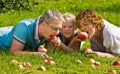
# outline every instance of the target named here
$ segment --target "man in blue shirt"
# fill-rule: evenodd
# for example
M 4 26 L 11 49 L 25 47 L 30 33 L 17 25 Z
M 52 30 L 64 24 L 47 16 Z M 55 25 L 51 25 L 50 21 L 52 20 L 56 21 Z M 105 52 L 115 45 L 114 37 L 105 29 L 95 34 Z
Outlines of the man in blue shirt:
M 60 12 L 53 10 L 48 10 L 48 11 L 43 14 L 44 15 L 37 17 L 39 18 L 33 19 L 26 19 L 21 21 L 13 27 L 6 27 L 0 28 L 0 48 L 8 50 L 10 50 L 10 51 L 13 55 L 22 54 L 34 54 L 39 55 L 45 57 L 46 53 L 39 52 L 35 52 L 39 49 L 36 49 L 46 41 L 44 40 L 49 40 L 51 35 L 57 35 L 62 26 L 62 22 L 64 21 L 62 14 Z M 22 51 L 26 49 L 30 49 L 35 51 L 32 51 L 28 52 Z

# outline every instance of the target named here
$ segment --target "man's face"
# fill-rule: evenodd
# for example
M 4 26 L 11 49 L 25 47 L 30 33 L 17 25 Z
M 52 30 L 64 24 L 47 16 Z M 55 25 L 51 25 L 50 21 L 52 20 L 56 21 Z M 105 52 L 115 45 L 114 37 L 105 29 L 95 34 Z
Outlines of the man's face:
M 59 34 L 60 29 L 61 31 L 62 25 L 62 21 L 60 20 L 53 20 L 52 22 L 48 24 L 46 22 L 46 27 L 47 27 L 44 33 L 44 37 L 47 39 L 50 39 L 50 35 L 51 36 Z
M 63 36 L 67 38 L 71 37 L 74 33 L 75 27 L 72 23 L 73 22 L 68 21 L 70 22 L 64 22 L 62 26 L 61 32 Z

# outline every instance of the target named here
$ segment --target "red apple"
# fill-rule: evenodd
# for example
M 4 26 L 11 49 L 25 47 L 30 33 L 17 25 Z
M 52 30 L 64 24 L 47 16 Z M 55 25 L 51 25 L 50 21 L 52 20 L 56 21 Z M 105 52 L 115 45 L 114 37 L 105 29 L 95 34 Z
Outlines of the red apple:
M 88 34 L 85 32 L 81 32 L 78 34 L 78 38 L 83 41 L 87 39 L 88 38 Z
M 114 74 L 116 74 L 116 70 L 112 69 L 109 69 L 108 72 L 110 72 Z
M 96 66 L 100 66 L 102 64 L 98 61 L 95 61 L 94 64 Z
M 114 61 L 113 65 L 118 66 L 120 66 L 120 60 L 115 60 L 117 61 Z
M 57 40 L 57 36 L 51 36 L 50 39 L 50 41 Z
M 49 59 L 50 60 L 45 59 L 44 62 L 47 64 L 54 65 L 56 63 L 54 61 Z
M 47 52 L 47 49 L 45 48 L 41 45 L 40 47 L 39 45 L 38 52 Z
M 23 67 L 27 67 L 28 68 L 32 66 L 31 63 L 27 62 L 25 62 L 21 65 L 23 65 Z

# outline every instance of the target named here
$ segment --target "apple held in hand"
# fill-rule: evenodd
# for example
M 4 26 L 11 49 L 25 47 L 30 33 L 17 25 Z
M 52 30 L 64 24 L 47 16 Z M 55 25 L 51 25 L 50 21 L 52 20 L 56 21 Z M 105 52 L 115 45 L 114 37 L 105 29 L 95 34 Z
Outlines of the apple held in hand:
M 85 32 L 81 32 L 78 34 L 78 38 L 83 41 L 87 39 L 88 38 L 88 34 Z
M 50 41 L 53 41 L 58 39 L 57 36 L 51 36 L 50 39 Z
M 113 65 L 118 66 L 120 66 L 120 60 L 115 60 L 117 61 L 114 61 Z

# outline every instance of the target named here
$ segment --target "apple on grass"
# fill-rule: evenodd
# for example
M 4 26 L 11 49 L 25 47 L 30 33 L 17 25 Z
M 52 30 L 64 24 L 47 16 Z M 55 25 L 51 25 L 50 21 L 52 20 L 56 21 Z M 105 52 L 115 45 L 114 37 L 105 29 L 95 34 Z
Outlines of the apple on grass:
M 11 60 L 11 62 L 9 63 L 17 65 L 19 62 L 16 60 Z
M 43 61 L 47 64 L 54 65 L 55 63 L 53 60 L 49 59 L 48 60 L 46 59 Z
M 32 66 L 30 62 L 25 62 L 22 64 L 23 66 L 24 67 L 30 68 Z
M 93 59 L 88 60 L 93 64 L 94 62 L 95 64 L 95 60 Z
M 115 60 L 117 61 L 114 61 L 113 65 L 118 66 L 120 66 L 120 60 Z
M 89 53 L 93 53 L 93 50 L 89 48 L 86 48 L 84 51 L 85 54 Z
M 95 61 L 93 64 L 96 66 L 100 66 L 101 64 L 99 61 Z
M 41 66 L 36 69 L 39 70 L 46 71 L 46 68 L 43 66 Z
M 85 32 L 81 32 L 78 34 L 78 38 L 83 41 L 84 41 L 88 38 L 88 34 Z
M 109 69 L 108 72 L 110 72 L 114 74 L 116 74 L 116 70 L 112 69 Z
M 76 60 L 77 64 L 82 64 L 82 61 L 80 60 Z

